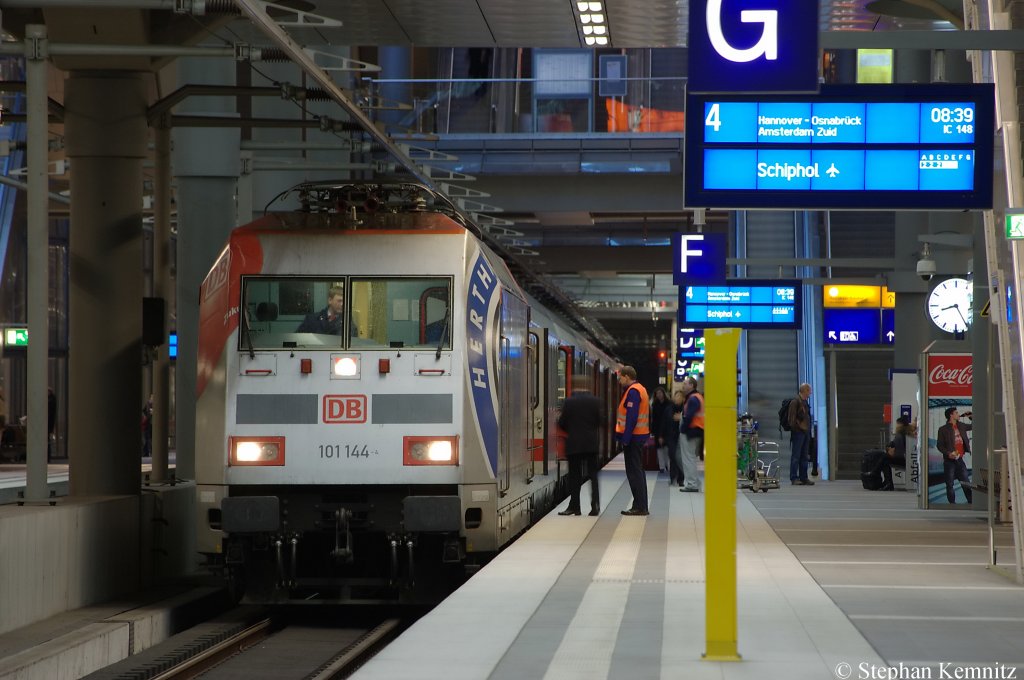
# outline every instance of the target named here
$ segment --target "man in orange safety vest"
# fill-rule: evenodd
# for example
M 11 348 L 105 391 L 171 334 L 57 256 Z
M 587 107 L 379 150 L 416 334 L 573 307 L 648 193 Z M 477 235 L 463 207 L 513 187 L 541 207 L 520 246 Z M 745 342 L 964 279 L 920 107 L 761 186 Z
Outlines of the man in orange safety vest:
M 648 497 L 646 476 L 643 469 L 642 456 L 643 449 L 650 435 L 649 414 L 649 397 L 643 386 L 636 381 L 637 374 L 633 366 L 623 366 L 619 373 L 618 379 L 624 393 L 617 410 L 616 425 L 616 438 L 622 445 L 627 479 L 633 496 L 632 507 L 620 513 L 629 516 L 645 516 L 649 514 Z

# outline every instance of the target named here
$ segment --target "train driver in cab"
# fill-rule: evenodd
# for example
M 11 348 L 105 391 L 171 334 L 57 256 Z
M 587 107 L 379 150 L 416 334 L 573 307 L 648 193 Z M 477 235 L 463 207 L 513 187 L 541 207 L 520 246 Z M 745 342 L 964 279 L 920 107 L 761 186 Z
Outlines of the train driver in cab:
M 338 335 L 343 335 L 344 289 L 340 286 L 332 286 L 328 292 L 327 306 L 320 311 L 308 314 L 299 326 L 295 332 L 303 332 Z

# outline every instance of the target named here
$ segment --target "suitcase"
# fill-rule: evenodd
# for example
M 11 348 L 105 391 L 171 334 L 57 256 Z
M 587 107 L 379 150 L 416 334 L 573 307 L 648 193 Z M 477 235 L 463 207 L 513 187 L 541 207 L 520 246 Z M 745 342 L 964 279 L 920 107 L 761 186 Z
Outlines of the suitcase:
M 656 440 L 652 435 L 648 440 L 643 449 L 643 469 L 646 471 L 656 471 L 660 470 L 657 454 Z

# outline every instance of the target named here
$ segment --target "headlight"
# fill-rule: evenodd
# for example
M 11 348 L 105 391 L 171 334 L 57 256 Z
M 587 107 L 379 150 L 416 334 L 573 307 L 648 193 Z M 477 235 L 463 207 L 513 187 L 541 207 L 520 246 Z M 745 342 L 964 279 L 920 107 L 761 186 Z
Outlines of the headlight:
M 267 437 L 251 438 L 229 437 L 229 465 L 236 466 L 283 466 L 285 462 L 285 446 L 284 437 Z
M 331 378 L 360 378 L 360 366 L 359 355 L 351 355 L 331 354 Z
M 458 465 L 458 456 L 457 437 L 421 436 L 408 436 L 403 438 L 403 464 L 411 466 L 430 465 Z

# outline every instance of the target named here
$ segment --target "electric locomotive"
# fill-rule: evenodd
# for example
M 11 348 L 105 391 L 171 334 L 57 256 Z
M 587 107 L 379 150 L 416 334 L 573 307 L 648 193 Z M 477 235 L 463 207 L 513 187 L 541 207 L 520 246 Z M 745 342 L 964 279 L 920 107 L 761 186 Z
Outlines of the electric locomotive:
M 554 418 L 574 372 L 589 376 L 593 391 L 610 404 L 617 394 L 611 359 L 586 337 L 533 301 L 516 282 L 505 262 L 475 234 L 446 198 L 416 183 L 341 183 L 299 185 L 300 211 L 272 213 L 234 230 L 201 287 L 197 390 L 197 453 L 198 549 L 212 567 L 223 570 L 238 595 L 253 603 L 429 601 L 467 570 L 478 566 L 549 510 L 564 494 L 566 466 L 559 463 Z M 610 455 L 614 413 L 608 406 L 601 455 Z

